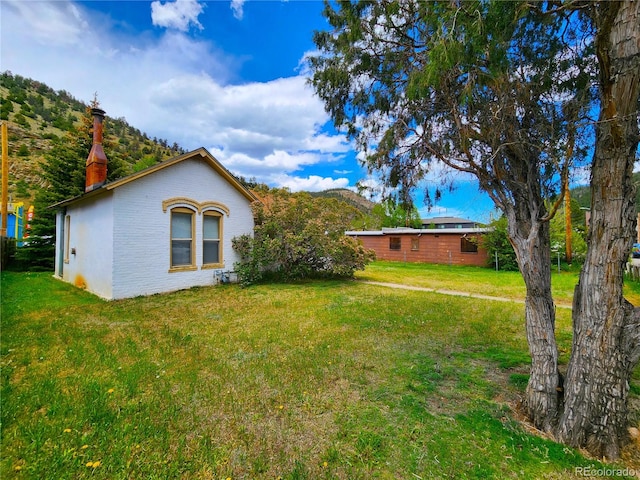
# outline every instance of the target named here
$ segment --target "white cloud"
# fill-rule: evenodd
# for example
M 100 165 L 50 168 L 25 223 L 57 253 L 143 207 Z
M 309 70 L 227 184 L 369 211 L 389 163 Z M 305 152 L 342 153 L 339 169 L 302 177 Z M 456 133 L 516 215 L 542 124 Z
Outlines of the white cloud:
M 245 1 L 246 0 L 231 0 L 231 4 L 230 7 L 233 12 L 234 17 L 239 20 L 243 20 L 243 8 Z
M 571 170 L 570 181 L 571 187 L 577 186 L 581 186 L 590 185 L 591 169 L 591 165 L 583 165 L 575 167 Z
M 313 175 L 305 178 L 285 175 L 278 175 L 273 177 L 273 182 L 281 186 L 289 189 L 293 192 L 300 191 L 310 191 L 312 192 L 338 188 L 346 188 L 349 184 L 349 180 L 346 178 L 340 178 L 336 179 L 328 177 L 324 177 Z
M 382 194 L 384 187 L 381 181 L 377 177 L 372 175 L 368 175 L 368 176 L 362 179 L 358 183 L 358 187 L 362 196 L 374 202 L 380 202 L 383 196 Z
M 314 174 L 309 169 L 332 162 L 336 168 L 344 168 L 343 160 L 352 147 L 343 136 L 329 133 L 323 128 L 329 119 L 321 102 L 302 76 L 275 79 L 269 82 L 234 84 L 240 60 L 220 51 L 209 41 L 197 40 L 173 28 L 156 37 L 147 32 L 136 36 L 113 33 L 114 21 L 75 4 L 63 1 L 13 2 L 2 0 L 0 4 L 2 23 L 0 49 L 1 69 L 44 82 L 56 90 L 65 90 L 78 99 L 88 103 L 96 91 L 102 107 L 113 117 L 124 117 L 131 125 L 152 137 L 161 138 L 189 150 L 204 146 L 234 173 L 275 186 L 286 186 L 293 190 L 345 187 L 350 184 L 344 171 L 335 172 L 336 179 Z M 169 4 L 155 3 L 163 8 L 183 8 L 188 2 L 179 1 Z M 184 21 L 197 21 L 198 14 L 182 10 Z M 167 14 L 164 21 L 167 26 L 171 23 Z M 192 11 L 196 12 L 195 2 L 191 2 Z M 160 22 L 156 12 L 154 21 Z
M 208 139 L 232 149 L 241 147 L 257 155 L 265 156 L 273 151 L 273 146 L 281 144 L 298 149 L 313 143 L 313 135 L 318 129 L 318 123 L 327 119 L 318 100 L 313 97 L 309 91 L 304 92 L 304 79 L 296 77 L 275 80 L 271 82 L 240 85 L 224 85 L 203 72 L 196 74 L 175 75 L 166 81 L 157 83 L 148 91 L 149 101 L 160 110 L 174 119 L 172 127 L 177 132 L 185 131 L 192 135 L 202 135 L 202 140 Z M 176 124 L 183 115 L 185 123 Z
M 235 171 L 240 175 L 248 177 L 275 177 L 282 172 L 291 172 L 300 170 L 306 165 L 314 165 L 321 161 L 323 157 L 317 154 L 305 152 L 296 152 L 292 153 L 281 151 L 275 151 L 262 159 L 255 158 L 242 153 L 235 153 L 230 156 L 222 149 L 218 148 L 210 148 L 211 153 L 219 159 L 225 158 L 223 162 L 227 167 Z
M 167 126 L 179 143 L 194 142 L 193 146 L 206 145 L 215 156 L 234 172 L 245 177 L 272 178 L 277 173 L 298 171 L 307 166 L 340 160 L 349 147 L 343 137 L 329 135 L 321 131 L 321 127 L 328 119 L 321 103 L 312 93 L 302 77 L 281 78 L 270 82 L 223 86 L 205 74 L 177 76 L 149 90 L 149 104 L 154 106 L 153 115 L 156 122 L 162 123 L 164 117 Z
M 74 4 L 65 2 L 46 2 L 42 3 L 13 1 L 3 0 L 0 4 L 2 11 L 2 29 L 10 28 L 14 25 L 4 17 L 12 18 L 19 17 L 29 26 L 29 33 L 34 41 L 42 45 L 65 46 L 77 44 L 89 33 L 88 24 L 80 11 Z M 4 31 L 2 37 L 6 37 Z
M 173 2 L 168 1 L 163 3 L 159 0 L 151 2 L 151 16 L 153 25 L 161 27 L 176 29 L 182 31 L 188 31 L 189 27 L 192 26 L 202 30 L 202 26 L 198 20 L 199 15 L 203 12 L 203 6 L 196 0 L 177 0 Z

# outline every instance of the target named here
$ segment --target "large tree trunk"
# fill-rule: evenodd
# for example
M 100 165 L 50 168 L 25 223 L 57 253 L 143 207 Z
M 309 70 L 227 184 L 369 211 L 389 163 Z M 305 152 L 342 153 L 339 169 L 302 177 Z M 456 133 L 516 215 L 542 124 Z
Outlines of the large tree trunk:
M 538 428 L 546 432 L 551 432 L 555 428 L 560 404 L 560 388 L 562 380 L 558 370 L 558 352 L 555 337 L 555 307 L 551 293 L 551 271 L 549 223 L 540 219 L 542 212 L 536 212 L 527 219 L 519 218 L 523 212 L 508 208 L 506 213 L 509 220 L 509 237 L 517 256 L 519 267 L 526 285 L 525 319 L 527 336 L 531 359 L 530 376 L 525 395 L 524 406 L 525 412 L 532 423 Z
M 565 384 L 565 406 L 556 431 L 559 440 L 573 446 L 585 448 L 594 455 L 614 459 L 619 456 L 627 425 L 627 402 L 630 375 L 639 358 L 639 324 L 634 309 L 623 297 L 623 274 L 634 234 L 635 194 L 632 182 L 632 173 L 638 145 L 638 97 L 640 90 L 640 2 L 628 0 L 623 2 L 602 2 L 592 7 L 596 29 L 596 45 L 600 71 L 601 114 L 596 129 L 596 142 L 591 177 L 592 198 L 587 257 L 575 292 L 573 314 L 574 332 L 573 347 Z

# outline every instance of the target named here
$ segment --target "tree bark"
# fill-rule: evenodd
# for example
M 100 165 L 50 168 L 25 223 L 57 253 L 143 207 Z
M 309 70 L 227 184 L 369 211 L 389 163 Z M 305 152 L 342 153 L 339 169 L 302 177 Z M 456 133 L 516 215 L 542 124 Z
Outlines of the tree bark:
M 600 87 L 601 109 L 596 131 L 596 141 L 591 176 L 592 196 L 587 255 L 574 296 L 573 313 L 573 346 L 565 384 L 565 405 L 556 433 L 559 440 L 572 446 L 586 448 L 592 455 L 614 459 L 619 457 L 627 426 L 627 403 L 630 375 L 640 356 L 640 324 L 634 308 L 623 297 L 624 270 L 634 236 L 635 196 L 632 175 L 638 144 L 638 104 L 640 89 L 640 2 L 627 0 L 622 2 L 602 2 L 593 6 L 591 13 L 596 26 L 596 48 L 600 70 Z
M 542 212 L 537 212 L 527 219 L 519 218 L 524 213 L 515 209 L 507 208 L 506 214 L 509 220 L 509 237 L 517 257 L 519 266 L 526 286 L 525 319 L 527 338 L 531 357 L 530 376 L 525 394 L 524 405 L 525 413 L 533 424 L 542 431 L 552 432 L 556 425 L 561 399 L 560 395 L 562 379 L 558 370 L 558 352 L 555 336 L 555 307 L 551 293 L 551 269 L 549 223 L 540 219 Z

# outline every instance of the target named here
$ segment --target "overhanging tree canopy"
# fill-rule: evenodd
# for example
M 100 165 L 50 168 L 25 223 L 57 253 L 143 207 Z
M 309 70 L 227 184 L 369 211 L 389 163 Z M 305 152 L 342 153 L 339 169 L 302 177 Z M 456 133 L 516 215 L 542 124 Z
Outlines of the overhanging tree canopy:
M 430 2 L 385 0 L 378 2 L 339 2 L 336 9 L 328 3 L 324 12 L 334 30 L 314 35 L 321 54 L 310 59 L 314 86 L 337 125 L 343 126 L 366 154 L 366 164 L 388 186 L 399 189 L 406 202 L 429 170 L 441 164 L 476 176 L 482 189 L 487 192 L 509 220 L 509 233 L 527 288 L 526 309 L 527 329 L 532 365 L 526 400 L 527 413 L 538 427 L 551 432 L 560 404 L 559 390 L 562 380 L 557 367 L 557 349 L 554 336 L 555 314 L 550 287 L 549 219 L 553 212 L 547 211 L 545 198 L 557 188 L 572 162 L 576 162 L 584 152 L 579 120 L 589 96 L 590 60 L 583 24 L 568 18 L 561 22 L 542 5 L 536 7 L 524 2 Z M 568 143 L 574 144 L 572 158 L 565 157 Z
M 336 124 L 343 127 L 366 154 L 366 164 L 389 187 L 398 189 L 407 201 L 427 172 L 439 163 L 476 176 L 482 189 L 487 192 L 508 218 L 508 231 L 527 287 L 526 322 L 532 365 L 526 396 L 526 411 L 535 425 L 549 432 L 555 432 L 564 406 L 562 378 L 558 371 L 554 306 L 550 291 L 549 224 L 554 208 L 548 209 L 544 201 L 563 186 L 572 166 L 582 163 L 588 147 L 593 146 L 592 124 L 583 121 L 593 104 L 598 66 L 608 68 L 601 51 L 593 56 L 593 46 L 605 45 L 601 18 L 609 16 L 607 4 L 568 2 L 498 2 L 494 1 L 432 2 L 383 0 L 376 2 L 341 2 L 326 4 L 325 14 L 333 30 L 314 35 L 320 52 L 309 60 L 313 74 L 311 81 Z M 593 442 L 594 434 L 577 435 L 568 443 L 595 447 L 591 450 L 600 455 L 608 443 L 616 446 L 606 452 L 615 457 L 621 433 L 619 424 Z M 638 41 L 627 30 L 617 41 Z M 630 89 L 628 98 L 633 110 L 638 98 Z M 608 251 L 621 260 L 620 247 Z M 637 140 L 627 145 L 635 152 Z M 586 428 L 589 415 L 578 428 Z M 621 244 L 628 240 L 625 228 Z
M 322 53 L 311 58 L 312 82 L 336 124 L 345 128 L 367 155 L 366 163 L 389 187 L 398 187 L 406 200 L 427 172 L 441 162 L 457 170 L 473 173 L 501 208 L 513 204 L 517 196 L 530 193 L 523 176 L 537 177 L 544 194 L 558 186 L 557 174 L 563 170 L 567 143 L 576 139 L 576 121 L 581 113 L 585 94 L 594 57 L 589 57 L 583 31 L 523 2 L 460 2 L 459 7 L 449 2 L 380 2 L 340 2 L 338 11 L 328 4 L 324 13 L 335 30 L 315 33 L 315 41 Z M 577 148 L 575 158 L 585 151 Z

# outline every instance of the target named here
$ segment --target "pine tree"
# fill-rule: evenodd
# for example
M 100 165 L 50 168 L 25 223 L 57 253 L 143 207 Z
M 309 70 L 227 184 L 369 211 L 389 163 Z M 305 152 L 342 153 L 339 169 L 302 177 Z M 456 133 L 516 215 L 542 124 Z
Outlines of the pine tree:
M 75 141 L 73 133 L 69 133 L 66 137 L 55 141 L 53 148 L 45 155 L 45 161 L 41 166 L 42 176 L 47 185 L 38 189 L 34 201 L 35 214 L 31 226 L 30 236 L 25 246 L 17 251 L 17 257 L 20 262 L 32 269 L 42 269 L 49 270 L 53 268 L 55 241 L 55 210 L 48 207 L 55 203 L 79 195 L 84 192 L 84 165 L 88 150 L 84 153 L 82 145 Z
M 41 174 L 46 186 L 39 189 L 34 200 L 35 215 L 31 228 L 30 237 L 25 247 L 19 250 L 17 256 L 19 261 L 34 269 L 53 269 L 55 248 L 55 224 L 56 210 L 49 207 L 56 203 L 83 194 L 85 186 L 85 163 L 92 146 L 92 133 L 93 119 L 91 113 L 91 107 L 87 107 L 79 125 L 75 127 L 64 137 L 55 141 L 52 148 L 45 156 L 45 162 L 41 164 Z M 123 167 L 124 163 L 119 156 L 114 155 L 109 161 L 108 177 L 111 181 L 121 177 L 125 173 Z M 109 144 L 104 144 L 105 150 L 109 153 Z M 91 106 L 98 106 L 95 99 Z

